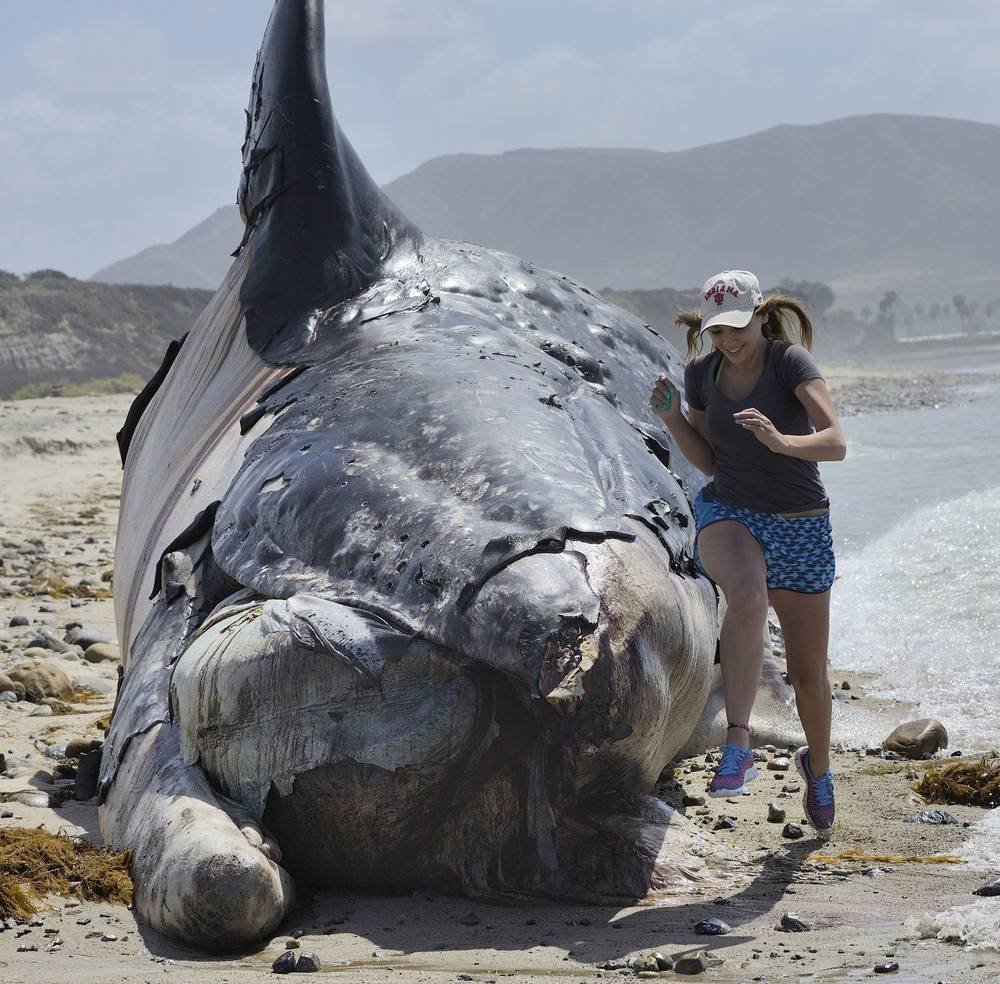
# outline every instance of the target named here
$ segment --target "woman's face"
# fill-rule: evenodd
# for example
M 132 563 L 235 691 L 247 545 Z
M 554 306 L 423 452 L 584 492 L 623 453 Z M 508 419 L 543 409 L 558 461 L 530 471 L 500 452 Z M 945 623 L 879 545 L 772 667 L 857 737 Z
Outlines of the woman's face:
M 713 325 L 707 332 L 713 346 L 721 352 L 733 365 L 750 366 L 755 364 L 766 343 L 766 339 L 762 330 L 763 314 L 755 313 L 748 324 L 741 328 L 723 325 Z

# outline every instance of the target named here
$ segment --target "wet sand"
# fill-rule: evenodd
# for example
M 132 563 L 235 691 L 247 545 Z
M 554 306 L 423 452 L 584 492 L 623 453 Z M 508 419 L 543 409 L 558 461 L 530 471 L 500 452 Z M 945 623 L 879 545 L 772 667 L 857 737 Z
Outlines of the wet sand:
M 208 958 L 146 930 L 128 909 L 50 897 L 36 925 L 0 931 L 0 982 L 251 981 L 266 976 L 294 930 L 302 929 L 298 950 L 316 953 L 325 971 L 351 982 L 592 981 L 634 976 L 632 969 L 601 969 L 603 964 L 657 951 L 672 958 L 705 949 L 714 959 L 700 979 L 708 981 L 854 981 L 870 979 L 877 962 L 898 961 L 896 980 L 983 982 L 1000 980 L 1000 953 L 964 950 L 959 944 L 920 939 L 903 925 L 907 917 L 975 901 L 970 892 L 985 880 L 962 864 L 809 861 L 814 851 L 835 855 L 863 844 L 862 852 L 906 856 L 951 854 L 968 834 L 961 824 L 983 816 L 979 808 L 948 807 L 958 826 L 927 826 L 902 822 L 925 805 L 910 789 L 924 764 L 890 761 L 843 748 L 834 755 L 839 817 L 832 838 L 786 839 L 783 822 L 768 822 L 768 803 L 786 809 L 786 821 L 802 822 L 800 792 L 782 793 L 782 785 L 799 783 L 795 772 L 762 768 L 748 795 L 683 807 L 683 795 L 703 796 L 710 776 L 704 754 L 673 763 L 661 779 L 659 796 L 709 832 L 723 815 L 736 818 L 733 828 L 709 834 L 749 854 L 732 889 L 621 909 L 559 905 L 498 906 L 449 897 L 368 898 L 327 894 L 303 898 L 275 939 L 254 953 Z M 71 621 L 114 637 L 113 610 L 108 594 L 120 474 L 113 438 L 128 405 L 129 397 L 37 400 L 0 404 L 0 453 L 4 462 L 4 509 L 0 525 L 0 672 L 43 627 L 61 637 Z M 0 703 L 0 744 L 10 775 L 0 777 L 0 825 L 34 826 L 100 839 L 96 801 L 64 799 L 73 787 L 53 774 L 55 751 L 73 737 L 101 738 L 96 722 L 111 709 L 117 662 L 88 663 L 75 652 L 47 657 L 80 684 L 105 696 L 72 704 L 72 713 L 48 715 L 26 701 Z M 906 379 L 919 378 L 922 394 L 930 388 L 945 402 L 974 395 L 970 382 L 937 372 L 918 377 L 900 369 L 899 383 L 885 384 L 885 369 L 826 367 L 838 403 L 862 392 L 861 410 L 908 404 Z M 864 677 L 831 669 L 831 679 L 852 705 L 906 717 L 906 711 L 868 694 Z M 723 936 L 698 936 L 693 926 L 710 916 L 724 920 L 732 931 Z M 812 930 L 794 934 L 774 928 L 788 911 L 797 914 Z M 15 793 L 49 792 L 50 806 L 26 805 Z M 29 626 L 7 627 L 14 615 L 26 616 Z M 18 952 L 18 947 L 34 944 L 38 952 Z

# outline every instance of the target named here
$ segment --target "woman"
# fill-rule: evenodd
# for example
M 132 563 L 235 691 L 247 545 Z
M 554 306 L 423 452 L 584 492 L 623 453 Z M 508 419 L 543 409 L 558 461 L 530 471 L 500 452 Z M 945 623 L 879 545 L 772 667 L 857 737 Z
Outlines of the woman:
M 705 282 L 700 310 L 680 313 L 676 323 L 687 326 L 688 362 L 684 373 L 688 415 L 683 414 L 679 393 L 666 376 L 660 375 L 649 400 L 690 462 L 713 479 L 695 498 L 696 562 L 724 593 L 728 605 L 720 635 L 720 660 L 729 728 L 709 793 L 712 797 L 738 795 L 757 774 L 750 745 L 749 719 L 763 661 L 762 639 L 770 602 L 777 614 L 785 640 L 788 673 L 807 743 L 795 753 L 795 764 L 804 781 L 803 803 L 806 816 L 819 832 L 828 832 L 834 821 L 833 777 L 830 767 L 831 690 L 826 672 L 830 597 L 834 564 L 827 500 L 816 462 L 845 458 L 846 445 L 828 387 L 808 350 L 812 340 L 811 320 L 799 301 L 779 295 L 764 299 L 756 276 L 746 271 L 725 271 Z M 788 332 L 796 321 L 801 344 L 791 344 Z M 707 334 L 711 350 L 693 359 Z

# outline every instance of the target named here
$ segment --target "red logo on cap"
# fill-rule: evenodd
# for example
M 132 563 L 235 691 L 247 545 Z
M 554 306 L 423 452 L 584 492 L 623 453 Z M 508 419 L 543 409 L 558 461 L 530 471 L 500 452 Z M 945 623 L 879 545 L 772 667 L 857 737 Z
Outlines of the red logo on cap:
M 725 294 L 730 294 L 735 298 L 740 295 L 740 291 L 735 287 L 731 285 L 727 285 L 724 281 L 716 281 L 704 295 L 705 300 L 714 299 L 718 307 L 722 305 L 725 299 Z

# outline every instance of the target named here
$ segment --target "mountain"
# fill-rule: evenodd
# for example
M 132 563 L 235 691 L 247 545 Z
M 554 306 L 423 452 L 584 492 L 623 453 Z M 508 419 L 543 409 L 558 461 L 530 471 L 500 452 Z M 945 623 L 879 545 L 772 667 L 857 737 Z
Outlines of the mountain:
M 91 279 L 99 282 L 127 284 L 171 285 L 215 290 L 224 277 L 232 262 L 231 254 L 242 239 L 243 225 L 236 205 L 222 207 L 171 244 L 154 245 L 133 256 L 113 263 L 96 272 Z
M 718 268 L 746 266 L 770 283 L 786 278 L 828 281 L 835 289 L 839 303 L 878 300 L 887 288 L 922 296 L 949 296 L 956 289 L 977 297 L 1000 288 L 1000 197 L 994 191 L 1000 167 L 1000 126 L 940 118 L 881 114 L 853 117 L 811 126 L 783 125 L 746 137 L 672 153 L 622 149 L 519 150 L 495 155 L 458 154 L 437 158 L 385 186 L 385 190 L 410 218 L 432 235 L 469 240 L 516 253 L 596 287 L 610 284 L 622 290 L 696 286 Z M 122 279 L 122 271 L 144 282 L 202 283 L 209 271 L 218 281 L 240 232 L 235 210 L 221 210 L 172 245 L 154 248 L 97 273 L 95 279 Z M 196 271 L 201 280 L 183 279 L 182 270 Z
M 112 389 L 140 386 L 155 370 L 169 341 L 187 332 L 212 295 L 210 291 L 162 286 L 113 285 L 76 280 L 56 271 L 42 270 L 22 278 L 0 271 L 0 398 L 7 398 L 18 390 L 35 392 L 41 384 L 103 382 Z

